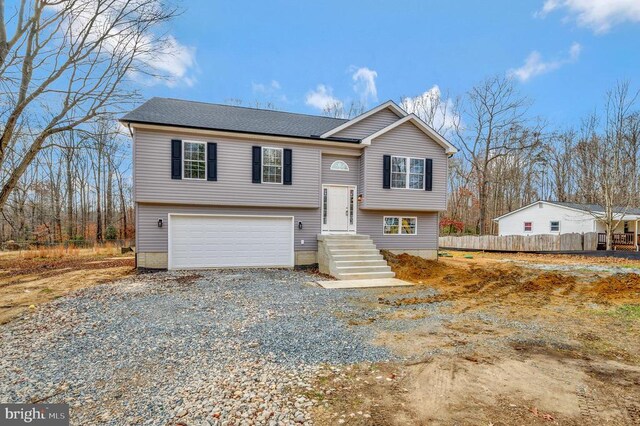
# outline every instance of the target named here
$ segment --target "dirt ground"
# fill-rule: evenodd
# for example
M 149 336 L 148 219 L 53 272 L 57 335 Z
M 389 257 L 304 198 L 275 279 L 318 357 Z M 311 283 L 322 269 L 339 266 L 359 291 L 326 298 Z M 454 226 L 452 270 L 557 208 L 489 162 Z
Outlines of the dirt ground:
M 640 425 L 640 276 L 637 272 L 640 262 L 618 259 L 539 255 L 509 255 L 451 252 L 453 257 L 430 261 L 407 255 L 384 254 L 398 277 L 438 291 L 425 296 L 405 288 L 380 291 L 377 303 L 396 310 L 398 317 L 422 319 L 430 315 L 440 315 L 444 320 L 434 323 L 416 321 L 417 326 L 405 330 L 380 332 L 375 341 L 412 361 L 327 369 L 320 379 L 317 397 L 321 402 L 315 412 L 318 424 L 415 425 L 519 425 L 542 424 L 583 425 Z M 437 314 L 427 308 L 433 304 L 438 306 Z
M 134 272 L 134 258 L 132 254 L 121 255 L 114 249 L 95 250 L 91 249 L 66 251 L 62 250 L 46 250 L 15 252 L 7 252 L 0 254 L 0 324 L 4 324 L 27 309 L 37 309 L 38 305 L 62 296 L 73 290 L 111 281 Z

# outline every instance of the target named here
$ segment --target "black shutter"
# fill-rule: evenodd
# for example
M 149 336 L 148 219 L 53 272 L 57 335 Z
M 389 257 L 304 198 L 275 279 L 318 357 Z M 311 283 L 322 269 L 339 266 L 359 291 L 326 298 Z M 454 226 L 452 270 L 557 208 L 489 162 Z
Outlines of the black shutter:
M 171 179 L 181 179 L 182 175 L 182 140 L 172 140 L 171 151 Z
M 217 143 L 207 142 L 207 181 L 217 181 Z
M 292 149 L 284 149 L 283 152 L 283 185 L 292 185 Z
M 261 152 L 262 150 L 260 146 L 252 146 L 252 183 L 261 183 Z
M 388 190 L 391 186 L 391 156 L 389 155 L 384 155 L 383 158 L 383 188 Z
M 425 190 L 428 191 L 432 191 L 433 176 L 432 163 L 432 159 L 425 159 L 425 177 L 424 175 L 425 183 Z

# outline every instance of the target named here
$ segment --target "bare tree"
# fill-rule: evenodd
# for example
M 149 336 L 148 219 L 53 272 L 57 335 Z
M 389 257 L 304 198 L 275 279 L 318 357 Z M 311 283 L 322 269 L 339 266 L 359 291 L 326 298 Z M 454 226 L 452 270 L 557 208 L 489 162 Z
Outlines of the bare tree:
M 174 8 L 168 8 L 159 0 L 20 0 L 16 14 L 5 15 L 5 1 L 0 1 L 0 94 L 2 101 L 0 112 L 0 167 L 3 172 L 0 193 L 0 210 L 2 210 L 21 177 L 52 135 L 74 129 L 106 111 L 117 109 L 136 99 L 136 93 L 126 88 L 125 83 L 129 76 L 155 74 L 156 70 L 150 66 L 150 58 L 171 44 L 165 36 L 155 36 L 155 29 L 172 18 L 176 12 Z M 28 144 L 20 161 L 14 165 L 7 163 L 7 155 L 18 142 L 18 131 L 32 117 Z M 13 34 L 7 34 L 7 28 L 12 28 Z
M 489 202 L 493 165 L 499 159 L 537 146 L 541 143 L 539 126 L 530 128 L 525 115 L 530 104 L 529 100 L 519 94 L 515 88 L 513 81 L 503 76 L 495 76 L 485 80 L 470 90 L 456 114 L 455 133 L 465 160 L 469 162 L 472 176 L 477 187 L 478 213 L 477 229 L 479 233 L 490 232 Z
M 595 129 L 595 125 L 590 126 L 582 141 L 584 154 L 592 172 L 588 174 L 590 182 L 594 189 L 594 202 L 604 210 L 603 214 L 599 212 L 599 207 L 591 213 L 604 223 L 607 236 L 607 250 L 612 249 L 612 235 L 614 230 L 624 220 L 624 216 L 632 203 L 633 195 L 631 191 L 632 186 L 630 179 L 636 173 L 631 171 L 632 163 L 628 157 L 631 139 L 627 128 L 634 113 L 633 108 L 640 92 L 631 93 L 629 83 L 625 81 L 619 83 L 606 94 L 603 135 L 598 135 Z M 597 120 L 591 119 L 592 124 Z
M 336 118 L 352 118 L 362 114 L 367 110 L 366 105 L 365 105 L 358 101 L 351 101 L 346 108 L 343 102 L 338 101 L 330 104 L 326 105 L 323 110 L 323 114 L 326 116 Z
M 405 96 L 401 98 L 400 105 L 405 111 L 415 114 L 436 131 L 443 136 L 447 136 L 454 121 L 454 104 L 449 98 L 446 92 L 443 96 L 436 85 L 434 88 L 420 95 L 413 97 L 409 97 Z

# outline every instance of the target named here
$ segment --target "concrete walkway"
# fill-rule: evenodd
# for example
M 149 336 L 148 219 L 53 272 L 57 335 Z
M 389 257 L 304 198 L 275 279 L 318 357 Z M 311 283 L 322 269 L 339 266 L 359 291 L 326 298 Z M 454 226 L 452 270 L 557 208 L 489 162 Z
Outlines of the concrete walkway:
M 395 278 L 380 278 L 378 279 L 370 279 L 348 280 L 322 281 L 316 281 L 322 288 L 332 289 L 367 288 L 390 287 L 413 286 L 414 284 Z

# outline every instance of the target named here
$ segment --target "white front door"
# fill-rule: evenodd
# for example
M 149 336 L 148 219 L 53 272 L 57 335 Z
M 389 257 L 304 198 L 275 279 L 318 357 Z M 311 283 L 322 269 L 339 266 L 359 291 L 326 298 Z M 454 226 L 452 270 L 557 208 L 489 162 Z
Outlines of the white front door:
M 332 186 L 328 185 L 323 187 L 323 231 L 330 232 L 348 232 L 355 231 L 355 188 L 348 186 Z

